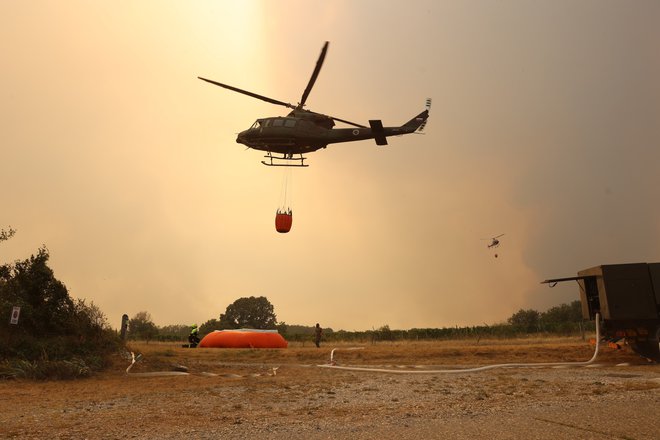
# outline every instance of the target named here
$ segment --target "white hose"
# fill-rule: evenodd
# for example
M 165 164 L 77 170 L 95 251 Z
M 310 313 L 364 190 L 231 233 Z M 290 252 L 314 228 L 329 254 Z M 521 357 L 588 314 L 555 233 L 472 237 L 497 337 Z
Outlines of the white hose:
M 137 357 L 132 351 L 131 353 L 131 364 L 127 367 L 126 372 L 127 375 L 137 377 L 146 377 L 169 376 L 186 376 L 191 375 L 191 373 L 179 371 L 166 371 L 154 372 L 130 373 L 131 367 L 143 357 L 139 353 Z M 279 367 L 271 367 L 271 371 L 268 373 L 255 373 L 248 375 L 226 374 L 221 375 L 213 373 L 206 372 L 196 373 L 199 375 L 206 377 L 211 377 L 220 376 L 232 378 L 254 377 L 265 376 L 276 376 Z
M 167 376 L 179 376 L 190 375 L 186 372 L 176 371 L 151 372 L 137 373 L 129 373 L 134 364 L 141 359 L 142 355 L 140 354 L 136 357 L 132 351 L 131 356 L 132 360 L 131 364 L 127 367 L 126 372 L 127 375 L 139 377 Z
M 334 352 L 339 348 L 335 348 L 331 351 L 330 360 L 330 364 L 334 364 Z M 342 348 L 342 350 L 350 351 L 351 350 L 357 350 L 364 349 L 364 347 L 352 347 L 348 348 Z
M 318 367 L 352 371 L 381 372 L 385 373 L 408 374 L 439 374 L 452 373 L 456 374 L 476 372 L 499 368 L 534 367 L 549 367 L 572 366 L 586 366 L 592 364 L 596 359 L 599 352 L 600 332 L 600 316 L 597 312 L 596 317 L 596 341 L 594 353 L 590 360 L 586 361 L 570 362 L 553 362 L 531 363 L 510 363 L 489 365 L 480 367 L 461 369 L 420 370 L 396 370 L 380 368 L 357 367 L 339 366 L 333 364 L 333 356 L 335 349 L 331 351 L 331 364 L 317 365 Z

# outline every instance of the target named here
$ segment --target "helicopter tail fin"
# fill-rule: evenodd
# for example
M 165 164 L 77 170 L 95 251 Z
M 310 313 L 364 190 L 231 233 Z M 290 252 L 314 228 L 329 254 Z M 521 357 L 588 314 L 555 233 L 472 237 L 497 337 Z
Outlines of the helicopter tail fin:
M 419 130 L 421 131 L 425 126 L 428 118 L 429 117 L 429 113 L 428 109 L 427 109 L 409 121 L 405 123 L 402 127 L 408 129 L 407 131 L 412 132 Z

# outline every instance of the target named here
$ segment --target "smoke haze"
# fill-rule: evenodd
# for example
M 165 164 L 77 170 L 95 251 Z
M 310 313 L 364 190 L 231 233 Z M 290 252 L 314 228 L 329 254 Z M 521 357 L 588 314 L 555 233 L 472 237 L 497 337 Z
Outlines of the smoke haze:
M 117 327 L 121 316 L 147 310 L 158 325 L 206 321 L 217 316 L 241 296 L 267 296 L 280 322 L 357 330 L 388 325 L 392 328 L 435 327 L 501 322 L 521 308 L 543 309 L 579 298 L 574 283 L 550 289 L 539 284 L 544 278 L 573 276 L 578 270 L 605 263 L 660 261 L 660 82 L 660 4 L 650 1 L 533 2 L 484 0 L 475 2 L 401 1 L 322 2 L 281 1 L 276 9 L 271 2 L 0 2 L 1 95 L 0 118 L 0 228 L 14 227 L 18 234 L 0 245 L 0 263 L 24 259 L 46 244 L 51 254 L 51 267 L 73 296 L 95 302 Z M 276 234 L 274 224 L 284 172 L 260 165 L 261 153 L 235 144 L 235 135 L 261 117 L 283 115 L 287 110 L 197 80 L 198 75 L 294 104 L 299 101 L 324 42 L 330 41 L 329 51 L 306 108 L 358 122 L 381 118 L 385 126 L 399 126 L 424 109 L 425 98 L 434 98 L 425 134 L 391 138 L 387 147 L 377 147 L 372 141 L 338 144 L 308 155 L 310 168 L 292 170 L 293 228 L 289 234 Z M 497 259 L 483 239 L 504 233 Z

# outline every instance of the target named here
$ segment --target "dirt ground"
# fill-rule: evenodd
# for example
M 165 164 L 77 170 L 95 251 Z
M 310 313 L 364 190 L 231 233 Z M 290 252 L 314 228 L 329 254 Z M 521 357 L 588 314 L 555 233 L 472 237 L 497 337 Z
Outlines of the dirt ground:
M 133 344 L 130 349 L 143 355 L 127 375 L 125 371 L 131 361 L 118 356 L 112 369 L 88 379 L 58 382 L 0 381 L 0 438 L 33 439 L 366 439 L 385 438 L 408 439 L 635 439 L 660 439 L 660 365 L 650 364 L 624 347 L 618 350 L 604 346 L 594 366 L 500 368 L 470 373 L 392 373 L 335 370 L 316 366 L 329 363 L 331 349 L 338 348 L 333 357 L 339 366 L 365 366 L 399 371 L 473 367 L 503 363 L 584 361 L 592 358 L 593 346 L 579 339 L 537 339 L 500 341 L 453 341 L 363 344 L 360 350 L 348 350 L 361 344 L 326 345 L 319 349 L 309 344 L 292 346 L 284 350 L 184 349 L 178 344 Z M 186 366 L 190 375 L 150 376 L 142 373 L 172 372 L 178 366 Z

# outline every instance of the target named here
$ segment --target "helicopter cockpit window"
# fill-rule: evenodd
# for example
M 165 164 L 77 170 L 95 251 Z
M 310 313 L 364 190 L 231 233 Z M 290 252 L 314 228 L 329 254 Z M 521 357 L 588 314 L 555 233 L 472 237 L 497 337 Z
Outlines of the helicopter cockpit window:
M 260 127 L 262 126 L 261 123 L 263 121 L 258 120 L 250 127 L 251 130 L 256 129 L 262 128 Z
M 283 126 L 283 119 L 274 119 L 272 125 L 272 126 L 276 127 L 280 127 Z
M 294 127 L 296 124 L 296 120 L 294 119 L 285 119 L 284 122 L 284 126 L 287 127 Z

